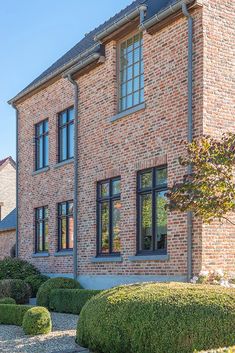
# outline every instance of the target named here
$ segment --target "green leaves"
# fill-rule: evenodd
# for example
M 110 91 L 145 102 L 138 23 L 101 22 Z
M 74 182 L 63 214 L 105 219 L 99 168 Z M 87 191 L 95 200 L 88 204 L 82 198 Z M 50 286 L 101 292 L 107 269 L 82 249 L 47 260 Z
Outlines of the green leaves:
M 187 167 L 192 166 L 192 173 L 185 175 L 181 183 L 175 183 L 172 188 L 169 188 L 168 196 L 169 202 L 168 206 L 171 211 L 178 210 L 184 212 L 189 211 L 193 211 L 196 216 L 200 216 L 204 222 L 209 223 L 215 219 L 227 219 L 226 215 L 230 212 L 235 210 L 235 189 L 233 173 L 235 162 L 235 134 L 227 133 L 222 135 L 221 141 L 208 136 L 203 137 L 199 140 L 194 140 L 191 144 L 187 145 L 187 155 L 179 159 L 179 163 L 183 166 Z

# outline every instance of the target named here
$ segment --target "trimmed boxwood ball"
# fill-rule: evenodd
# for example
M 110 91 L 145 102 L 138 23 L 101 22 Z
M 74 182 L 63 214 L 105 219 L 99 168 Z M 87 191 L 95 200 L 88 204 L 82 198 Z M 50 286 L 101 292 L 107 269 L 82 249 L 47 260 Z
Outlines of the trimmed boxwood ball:
M 29 285 L 22 280 L 18 279 L 7 279 L 5 280 L 1 280 L 0 283 L 0 298 L 10 297 L 14 299 L 15 299 L 16 303 L 19 304 L 27 304 L 31 295 L 31 289 Z
M 27 311 L 33 307 L 31 306 L 25 305 L 5 304 L 0 304 L 0 324 L 10 325 L 14 325 L 21 326 L 23 321 L 24 316 Z
M 214 286 L 170 283 L 170 284 L 147 283 L 119 287 L 105 291 L 90 299 L 82 309 L 78 324 L 76 341 L 82 346 L 88 347 L 92 351 L 100 353 L 186 353 L 208 349 L 232 346 L 235 341 L 235 290 Z
M 9 297 L 5 297 L 5 298 L 0 299 L 0 304 L 16 304 L 16 303 L 15 299 Z
M 52 326 L 51 317 L 49 312 L 46 308 L 40 307 L 33 307 L 26 312 L 23 319 L 23 322 L 22 326 L 25 333 L 25 334 L 30 335 L 34 335 L 47 334 L 51 332 Z
M 31 275 L 35 275 L 40 274 L 39 270 L 34 266 L 26 261 L 22 260 L 23 259 L 7 257 L 2 260 L 0 260 L 0 280 L 5 279 L 20 279 L 24 280 L 27 277 Z
M 31 288 L 32 294 L 31 294 L 33 298 L 36 297 L 38 291 L 41 285 L 47 281 L 48 279 L 49 281 L 49 277 L 44 275 L 38 274 L 40 275 L 32 275 L 26 278 L 25 281 L 25 282 L 29 284 Z
M 81 288 L 80 283 L 72 279 L 57 277 L 59 278 L 54 278 L 47 281 L 39 288 L 37 295 L 37 305 L 42 306 L 49 308 L 50 292 L 54 289 L 77 289 Z
M 77 315 L 79 315 L 83 307 L 86 303 L 89 300 L 94 296 L 101 292 L 100 290 L 95 290 L 75 289 L 55 289 L 51 291 L 50 298 L 50 309 L 57 312 L 64 313 L 69 313 Z

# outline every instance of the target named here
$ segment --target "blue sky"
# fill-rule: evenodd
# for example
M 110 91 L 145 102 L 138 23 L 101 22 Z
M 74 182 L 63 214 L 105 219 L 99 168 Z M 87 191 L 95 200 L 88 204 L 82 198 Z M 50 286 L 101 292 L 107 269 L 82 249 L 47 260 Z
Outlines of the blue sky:
M 77 0 L 39 0 L 35 1 L 29 0 L 2 0 L 0 7 L 1 16 L 0 27 L 0 41 L 1 45 L 0 54 L 0 159 L 10 155 L 15 159 L 15 111 L 6 102 L 15 95 L 43 71 L 81 39 L 85 34 L 103 22 L 117 12 L 132 2 L 131 0 L 89 0 L 85 1 Z

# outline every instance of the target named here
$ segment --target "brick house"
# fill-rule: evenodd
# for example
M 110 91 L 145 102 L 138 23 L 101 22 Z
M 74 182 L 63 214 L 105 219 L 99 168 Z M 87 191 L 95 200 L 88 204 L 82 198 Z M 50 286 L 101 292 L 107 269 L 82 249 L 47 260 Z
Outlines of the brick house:
M 16 209 L 15 209 L 9 213 L 0 223 L 0 259 L 11 256 L 14 257 L 15 255 L 16 232 Z
M 16 166 L 14 160 L 10 157 L 8 157 L 0 161 L 0 221 L 6 217 L 16 206 Z
M 76 276 L 86 288 L 106 288 L 117 284 L 141 281 L 185 281 L 202 269 L 222 269 L 235 273 L 235 227 L 227 223 L 221 225 L 216 222 L 206 225 L 188 215 L 175 212 L 167 214 L 165 210 L 165 193 L 168 186 L 181 179 L 185 171 L 178 163 L 178 157 L 185 151 L 182 141 L 207 134 L 219 137 L 225 130 L 235 131 L 234 109 L 234 0 L 148 0 L 134 2 L 89 34 L 9 102 L 16 109 L 18 130 L 18 255 L 34 264 L 44 273 L 54 276 Z

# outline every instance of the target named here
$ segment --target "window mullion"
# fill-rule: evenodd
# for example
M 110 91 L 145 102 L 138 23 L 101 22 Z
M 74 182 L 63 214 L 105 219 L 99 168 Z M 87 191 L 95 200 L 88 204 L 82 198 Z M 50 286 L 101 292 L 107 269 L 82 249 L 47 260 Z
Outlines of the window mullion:
M 110 178 L 109 183 L 109 252 L 111 255 L 112 251 L 112 247 L 113 249 L 112 242 L 112 182 Z

